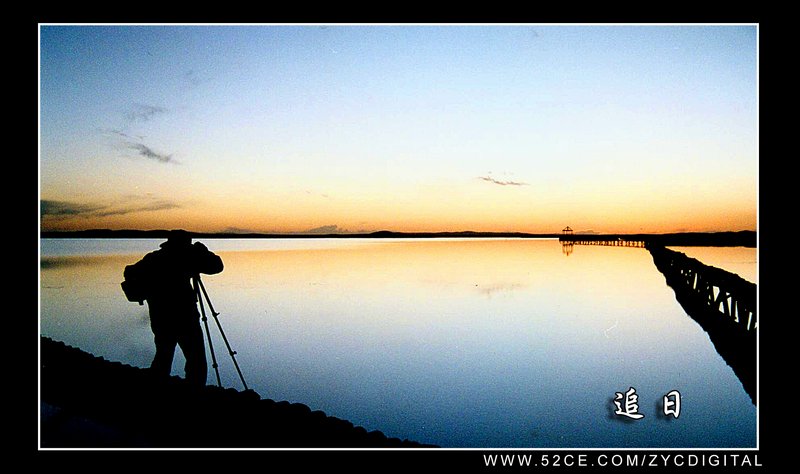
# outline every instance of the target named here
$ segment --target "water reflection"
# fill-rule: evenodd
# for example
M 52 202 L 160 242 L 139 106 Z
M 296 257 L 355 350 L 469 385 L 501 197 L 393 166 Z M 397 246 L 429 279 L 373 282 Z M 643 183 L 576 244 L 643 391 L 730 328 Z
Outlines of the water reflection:
M 750 284 L 734 274 L 729 274 L 712 267 L 707 267 L 683 254 L 664 248 L 655 247 L 650 249 L 655 265 L 664 275 L 668 286 L 674 290 L 676 298 L 686 312 L 708 335 L 717 352 L 733 370 L 754 404 L 756 404 L 757 353 L 756 348 L 757 324 L 750 322 L 755 320 L 755 285 Z M 721 285 L 718 290 L 711 293 L 715 288 L 703 289 L 702 285 Z M 687 266 L 695 267 L 687 283 Z M 714 293 L 718 294 L 719 303 L 709 300 Z M 727 280 L 729 287 L 724 286 Z
M 736 274 L 753 283 L 758 283 L 757 274 L 757 249 L 748 247 L 690 247 L 670 246 L 669 249 L 683 253 L 702 262 L 707 265 L 716 267 Z
M 685 315 L 646 250 L 587 246 L 565 259 L 557 241 L 512 240 L 315 242 L 306 249 L 296 240 L 283 249 L 279 242 L 203 241 L 227 263 L 225 273 L 203 278 L 250 388 L 269 398 L 298 402 L 391 436 L 451 447 L 742 447 L 755 446 L 755 408 L 733 372 L 708 342 L 708 335 Z M 146 323 L 146 308 L 126 301 L 119 287 L 124 266 L 138 260 L 139 252 L 93 258 L 65 257 L 91 265 L 45 264 L 41 272 L 41 333 L 109 359 L 146 367 L 152 358 L 152 336 Z M 608 418 L 608 398 L 630 386 L 636 387 L 643 410 L 650 410 L 663 394 L 677 388 L 685 397 L 685 414 L 668 424 L 651 415 L 630 425 Z M 237 387 L 241 384 L 231 361 L 219 360 L 224 386 Z

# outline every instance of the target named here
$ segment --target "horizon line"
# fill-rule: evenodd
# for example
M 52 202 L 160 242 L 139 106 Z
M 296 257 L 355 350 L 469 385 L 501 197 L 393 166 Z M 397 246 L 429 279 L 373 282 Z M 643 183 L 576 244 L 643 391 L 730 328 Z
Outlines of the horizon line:
M 559 236 L 568 235 L 623 236 L 702 234 L 757 233 L 757 230 L 696 231 L 656 232 L 610 232 L 574 231 L 570 234 L 566 234 L 562 231 L 548 232 L 498 231 L 475 231 L 471 230 L 451 231 L 397 231 L 386 229 L 372 231 L 354 232 L 347 231 L 331 232 L 311 232 L 307 231 L 289 232 L 239 231 L 197 231 L 182 229 L 191 234 L 205 237 L 214 236 L 300 236 L 304 237 L 347 236 L 402 235 L 406 236 L 421 235 L 454 235 L 458 234 L 489 235 Z M 94 233 L 113 234 L 160 234 L 169 232 L 176 229 L 167 228 L 159 229 L 124 229 L 92 228 L 77 230 L 39 230 L 40 237 L 47 235 L 90 234 Z

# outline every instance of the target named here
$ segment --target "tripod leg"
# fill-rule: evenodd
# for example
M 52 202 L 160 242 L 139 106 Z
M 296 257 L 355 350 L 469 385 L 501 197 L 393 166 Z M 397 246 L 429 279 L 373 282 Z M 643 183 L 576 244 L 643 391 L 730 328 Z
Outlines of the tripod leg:
M 218 317 L 219 313 L 215 311 L 208 295 L 202 281 L 198 276 L 195 281 L 197 286 L 202 292 L 209 306 L 209 308 L 228 350 L 233 362 L 245 390 L 248 390 L 248 388 L 235 356 L 238 353 L 232 349 L 228 341 Z M 198 291 L 198 300 L 200 297 Z M 201 309 L 202 307 L 202 301 L 201 303 Z
M 202 321 L 204 325 L 211 356 L 212 360 L 212 366 L 215 372 L 218 386 L 221 387 L 221 381 L 212 341 L 207 321 L 207 318 L 203 302 L 198 285 L 199 279 L 194 279 L 193 281 L 195 290 L 200 307 Z

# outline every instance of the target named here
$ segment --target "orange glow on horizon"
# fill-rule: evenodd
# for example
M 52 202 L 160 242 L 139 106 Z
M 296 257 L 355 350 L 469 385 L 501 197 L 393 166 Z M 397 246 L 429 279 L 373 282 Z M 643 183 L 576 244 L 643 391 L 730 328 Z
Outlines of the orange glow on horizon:
M 461 185 L 417 187 L 414 194 L 395 189 L 383 190 L 359 188 L 359 192 L 324 195 L 274 190 L 258 193 L 255 189 L 243 190 L 239 195 L 227 190 L 216 195 L 211 192 L 186 195 L 186 201 L 167 209 L 132 212 L 74 215 L 46 215 L 42 220 L 41 230 L 132 229 L 149 230 L 171 228 L 181 228 L 198 232 L 302 233 L 313 231 L 321 233 L 366 233 L 384 230 L 403 232 L 456 232 L 465 231 L 490 232 L 559 233 L 567 224 L 577 232 L 626 233 L 715 232 L 725 231 L 757 230 L 756 198 L 731 194 L 696 196 L 692 189 L 677 190 L 671 196 L 662 190 L 633 187 L 614 192 L 590 185 L 582 192 L 570 190 L 504 189 L 497 186 Z
M 181 228 L 196 232 L 285 233 L 289 234 L 313 232 L 322 233 L 368 233 L 383 230 L 402 232 L 510 232 L 556 234 L 567 224 L 577 232 L 608 233 L 623 233 L 721 232 L 726 231 L 757 230 L 756 217 L 743 211 L 739 216 L 728 216 L 712 219 L 702 216 L 677 220 L 661 220 L 653 216 L 639 221 L 607 221 L 591 224 L 581 224 L 589 221 L 581 219 L 535 218 L 515 221 L 498 219 L 480 221 L 476 219 L 438 219 L 412 218 L 397 221 L 379 220 L 370 223 L 359 221 L 346 221 L 334 219 L 309 219 L 304 221 L 290 220 L 261 219 L 254 217 L 247 219 L 233 219 L 227 218 L 211 219 L 207 216 L 189 216 L 170 219 L 151 216 L 136 218 L 66 220 L 55 222 L 44 220 L 41 231 L 75 231 L 95 229 L 130 230 L 151 230 Z

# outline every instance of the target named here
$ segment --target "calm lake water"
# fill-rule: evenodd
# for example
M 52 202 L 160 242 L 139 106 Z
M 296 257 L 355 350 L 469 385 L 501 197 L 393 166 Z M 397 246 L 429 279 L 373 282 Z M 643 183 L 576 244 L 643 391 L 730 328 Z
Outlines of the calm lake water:
M 449 447 L 755 447 L 758 412 L 731 368 L 717 353 L 706 332 L 685 313 L 645 249 L 578 245 L 566 256 L 557 240 L 489 239 L 396 240 L 344 239 L 202 240 L 224 259 L 226 270 L 203 280 L 248 384 L 263 397 L 301 403 L 389 436 Z M 105 358 L 141 367 L 148 367 L 155 351 L 146 307 L 127 301 L 120 288 L 123 269 L 158 247 L 162 240 L 41 240 L 40 333 Z M 705 263 L 733 271 L 756 284 L 756 249 L 674 248 Z M 212 319 L 210 323 L 224 387 L 243 388 Z M 632 422 L 614 414 L 614 395 L 634 387 L 643 418 Z M 662 397 L 674 389 L 681 393 L 681 416 L 667 419 L 661 412 Z M 177 350 L 173 373 L 182 376 L 183 358 Z M 208 383 L 216 383 L 210 368 Z

